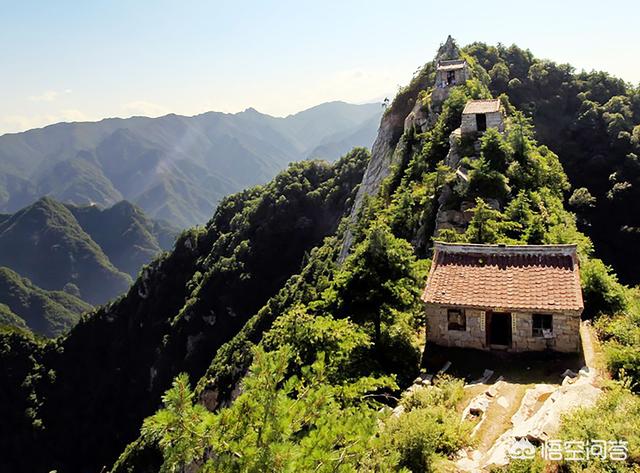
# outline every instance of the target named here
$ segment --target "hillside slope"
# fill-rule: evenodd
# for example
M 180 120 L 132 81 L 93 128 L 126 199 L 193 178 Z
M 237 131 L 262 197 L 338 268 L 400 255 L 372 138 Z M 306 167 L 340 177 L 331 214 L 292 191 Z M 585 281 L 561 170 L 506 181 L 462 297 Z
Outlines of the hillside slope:
M 59 343 L 60 350 L 48 345 L 37 360 L 43 369 L 56 371 L 55 380 L 44 376 L 25 387 L 14 385 L 8 395 L 23 399 L 22 389 L 27 389 L 29 399 L 47 399 L 31 409 L 30 422 L 0 426 L 0 437 L 20 445 L 18 458 L 9 453 L 0 460 L 14 471 L 48 471 L 55 466 L 70 472 L 99 470 L 103 465 L 113 463 L 126 444 L 136 438 L 141 420 L 158 408 L 161 394 L 178 372 L 188 372 L 196 380 L 204 373 L 216 349 L 235 335 L 249 318 L 303 265 L 306 253 L 336 231 L 339 222 L 352 201 L 354 190 L 361 178 L 369 154 L 361 148 L 332 165 L 323 162 L 309 161 L 292 165 L 266 186 L 253 188 L 225 199 L 206 227 L 185 232 L 178 240 L 173 251 L 158 259 L 145 269 L 126 296 L 83 320 Z M 38 455 L 24 455 L 31 448 L 37 449 Z M 11 350 L 6 356 L 22 356 Z
M 44 337 L 55 337 L 65 333 L 77 323 L 83 313 L 91 311 L 92 306 L 72 295 L 62 291 L 45 291 L 6 267 L 0 267 L 0 300 L 19 320 L 5 320 L 4 324 L 28 329 L 37 334 Z
M 170 250 L 180 230 L 164 221 L 152 220 L 139 208 L 126 201 L 122 201 L 108 208 L 102 209 L 96 206 L 78 207 L 67 205 L 67 207 L 74 216 L 82 228 L 101 248 L 113 264 L 121 271 L 126 273 L 135 278 L 143 265 L 148 263 L 162 251 Z
M 44 198 L 14 214 L 0 225 L 0 265 L 5 266 L 28 278 L 36 285 L 47 290 L 61 290 L 68 284 L 73 284 L 79 289 L 81 297 L 88 302 L 94 304 L 103 303 L 125 291 L 131 282 L 131 278 L 114 267 L 102 250 L 81 227 L 68 209 L 63 205 L 49 198 Z
M 640 246 L 640 213 L 628 211 L 636 207 L 640 197 L 640 88 L 601 71 L 578 72 L 571 66 L 537 58 L 529 51 L 515 46 L 490 46 L 483 43 L 473 43 L 464 49 L 488 71 L 489 87 L 494 95 L 506 93 L 513 104 L 533 120 L 538 139 L 558 154 L 573 187 L 573 196 L 568 203 L 578 215 L 581 230 L 593 239 L 598 253 L 607 263 L 613 265 L 623 280 L 631 284 L 640 283 L 640 277 L 637 268 L 640 263 L 640 252 L 628 250 Z
M 626 310 L 619 283 L 593 255 L 590 241 L 577 230 L 575 216 L 564 207 L 569 183 L 558 156 L 536 140 L 524 114 L 502 97 L 507 113 L 504 133 L 493 130 L 468 141 L 456 138 L 464 106 L 469 100 L 491 98 L 489 73 L 472 56 L 466 55 L 472 78 L 440 95 L 434 93 L 435 63 L 430 61 L 396 97 L 385 113 L 372 156 L 360 149 L 332 165 L 312 161 L 294 164 L 268 184 L 225 198 L 206 227 L 183 233 L 172 250 L 145 269 L 126 296 L 83 320 L 62 340 L 41 347 L 18 335 L 0 337 L 0 380 L 7 386 L 0 404 L 0 442 L 10 446 L 0 466 L 13 471 L 94 471 L 114 463 L 115 472 L 197 469 L 206 463 L 212 471 L 444 471 L 458 451 L 468 445 L 471 428 L 454 409 L 464 394 L 461 381 L 436 379 L 433 388 L 414 396 L 401 394 L 420 373 L 420 362 L 431 355 L 416 339 L 425 326 L 421 295 L 434 237 L 453 242 L 531 244 L 577 243 L 580 252 L 583 292 L 590 316 Z M 437 56 L 452 59 L 463 53 L 450 38 Z M 341 245 L 347 225 L 338 224 L 353 207 L 348 244 Z M 464 217 L 457 225 L 444 226 L 448 210 Z M 392 415 L 388 405 L 400 407 L 404 414 Z M 194 394 L 188 384 L 199 383 Z
M 438 377 L 425 388 L 418 383 L 404 392 L 419 374 L 420 361 L 432 356 L 428 345 L 421 354 L 417 349 L 416 330 L 424 328 L 424 312 L 420 298 L 433 237 L 452 242 L 530 244 L 577 243 L 584 275 L 583 290 L 589 316 L 624 310 L 623 289 L 592 254 L 591 242 L 577 230 L 575 216 L 563 207 L 568 181 L 557 155 L 536 141 L 522 114 L 502 98 L 507 114 L 504 134 L 493 129 L 467 140 L 454 131 L 460 126 L 462 109 L 469 100 L 491 98 L 485 70 L 469 57 L 472 79 L 442 93 L 434 88 L 435 64 L 430 62 L 396 98 L 385 116 L 366 174 L 371 177 L 352 221 L 351 241 L 342 264 L 336 264 L 340 247 L 338 239 L 329 239 L 311 254 L 306 264 L 245 326 L 239 334 L 219 350 L 196 390 L 197 403 L 185 377 L 177 377 L 165 397 L 164 408 L 142 424 L 142 437 L 126 449 L 112 471 L 121 472 L 139 468 L 149 471 L 205 466 L 213 471 L 336 471 L 455 471 L 452 461 L 468 444 L 473 423 L 462 421 L 455 407 L 464 395 L 463 381 Z M 437 56 L 462 54 L 450 38 Z M 451 223 L 453 213 L 464 218 Z M 163 459 L 152 453 L 160 449 Z
M 141 207 L 152 218 L 166 220 L 182 228 L 205 222 L 222 197 L 250 186 L 266 182 L 291 162 L 310 157 L 334 160 L 354 146 L 370 146 L 371 135 L 375 132 L 382 108 L 377 104 L 355 105 L 339 102 L 329 102 L 283 118 L 276 118 L 250 109 L 234 114 L 211 112 L 191 117 L 172 115 L 156 118 L 107 119 L 93 123 L 63 123 L 25 132 L 0 136 L 0 211 L 14 212 L 45 195 L 60 201 L 77 205 L 97 204 L 105 208 L 126 199 Z
M 144 264 L 148 263 L 160 253 L 171 248 L 179 230 L 164 222 L 151 220 L 137 207 L 125 201 L 106 209 L 95 206 L 79 207 L 62 204 L 50 198 L 44 198 L 12 215 L 4 215 L 0 222 L 0 264 L 11 269 L 46 291 L 64 290 L 92 304 L 104 303 L 125 292 Z M 10 304 L 0 296 L 0 303 Z

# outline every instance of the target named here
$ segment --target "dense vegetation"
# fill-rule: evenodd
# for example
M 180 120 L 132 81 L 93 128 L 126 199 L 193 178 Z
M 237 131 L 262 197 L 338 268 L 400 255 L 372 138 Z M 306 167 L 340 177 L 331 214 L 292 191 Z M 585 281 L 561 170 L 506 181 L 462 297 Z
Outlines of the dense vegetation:
M 165 221 L 151 219 L 139 208 L 126 201 L 122 201 L 104 210 L 96 206 L 79 207 L 67 205 L 67 207 L 74 216 L 82 228 L 100 247 L 115 267 L 135 278 L 143 266 L 155 258 L 158 254 L 171 248 L 179 231 L 176 227 Z
M 141 439 L 122 455 L 114 471 L 131 469 L 141 445 L 158 444 L 164 455 L 163 469 L 169 470 L 192 463 L 206 471 L 389 471 L 407 468 L 413 471 L 431 471 L 446 468 L 447 458 L 467 442 L 468 426 L 461 424 L 454 409 L 458 396 L 455 381 L 444 381 L 431 390 L 418 391 L 425 399 L 401 402 L 406 412 L 398 418 L 387 411 L 377 412 L 418 374 L 420 354 L 416 346 L 416 331 L 422 325 L 419 292 L 425 273 L 427 250 L 439 203 L 451 209 L 473 201 L 471 220 L 465 232 L 443 231 L 436 237 L 456 241 L 521 244 L 577 243 L 585 272 L 583 284 L 590 317 L 626 309 L 625 290 L 601 262 L 592 258 L 592 242 L 578 231 L 575 217 L 563 207 L 569 183 L 556 154 L 535 142 L 529 121 L 503 97 L 509 115 L 505 135 L 490 131 L 481 138 L 478 156 L 463 142 L 459 147 L 468 153 L 462 161 L 470 169 L 468 182 L 457 180 L 444 163 L 451 132 L 459 123 L 462 108 L 468 99 L 490 96 L 480 73 L 474 79 L 452 91 L 432 128 L 423 133 L 407 129 L 398 141 L 403 154 L 379 195 L 365 202 L 353 230 L 356 243 L 343 265 L 335 264 L 338 242 L 331 240 L 311 254 L 308 264 L 250 322 L 237 337 L 219 351 L 196 393 L 205 406 L 220 409 L 215 414 L 196 404 L 184 378 L 179 378 L 165 397 L 165 408 L 144 422 Z M 428 66 L 395 101 L 418 96 L 416 88 L 430 73 Z M 312 403 L 321 395 L 323 411 Z M 483 72 L 470 57 L 475 72 Z M 448 187 L 444 201 L 437 200 Z M 336 418 L 344 419 L 343 424 L 330 421 Z M 364 445 L 370 455 L 361 454 Z
M 46 291 L 33 285 L 28 279 L 21 277 L 16 273 L 8 268 L 0 267 L 0 300 L 4 309 L 0 308 L 1 325 L 12 326 L 30 330 L 39 335 L 46 337 L 54 337 L 65 333 L 76 324 L 82 313 L 90 311 L 93 307 L 70 294 L 62 291 Z
M 464 49 L 488 72 L 489 88 L 494 95 L 507 94 L 511 102 L 533 120 L 538 139 L 558 154 L 573 186 L 572 196 L 569 202 L 572 210 L 577 213 L 580 227 L 594 242 L 597 253 L 609 264 L 613 265 L 623 281 L 635 284 L 640 282 L 636 268 L 640 262 L 640 253 L 634 250 L 640 243 L 640 215 L 633 211 L 640 197 L 640 89 L 603 72 L 576 72 L 569 64 L 559 64 L 534 57 L 530 51 L 513 46 L 491 46 L 481 43 L 474 43 Z
M 455 142 L 469 180 L 460 179 L 445 163 L 453 130 L 459 126 L 462 109 L 469 99 L 490 97 L 496 86 L 496 73 L 480 55 L 476 44 L 463 52 L 472 69 L 472 79 L 454 88 L 441 104 L 430 100 L 435 70 L 431 62 L 396 97 L 384 116 L 394 118 L 418 107 L 432 118 L 426 130 L 396 124 L 388 144 L 395 150 L 392 170 L 378 193 L 365 199 L 353 220 L 340 220 L 350 208 L 369 154 L 358 148 L 332 166 L 317 162 L 296 163 L 269 183 L 226 198 L 206 226 L 182 233 L 173 251 L 147 266 L 127 295 L 83 320 L 66 338 L 43 345 L 19 333 L 0 334 L 0 366 L 17 366 L 0 372 L 8 390 L 1 394 L 25 411 L 26 417 L 0 403 L 0 416 L 11 421 L 0 426 L 0 442 L 9 437 L 15 448 L 2 455 L 0 467 L 20 471 L 92 471 L 108 464 L 114 473 L 188 470 L 217 471 L 439 471 L 450 469 L 454 453 L 469 443 L 470 424 L 461 421 L 457 409 L 463 393 L 461 381 L 441 375 L 430 389 L 405 391 L 419 372 L 424 324 L 420 293 L 429 264 L 430 246 L 434 238 L 481 243 L 576 243 L 579 248 L 587 317 L 593 318 L 604 339 L 608 362 L 616 381 L 594 409 L 579 411 L 566 421 L 561 435 L 625 435 L 631 443 L 638 440 L 631 430 L 637 417 L 638 312 L 630 292 L 595 255 L 594 247 L 564 203 L 571 190 L 559 156 L 536 140 L 529 109 L 508 93 L 500 97 L 508 114 L 505 133 L 488 132 L 477 142 Z M 441 209 L 467 210 L 472 218 L 464 229 L 435 232 L 437 212 Z M 342 264 L 337 263 L 345 229 L 354 237 L 350 253 Z M 637 468 L 637 454 L 626 463 L 603 468 Z M 573 193 L 571 202 L 590 201 L 588 191 Z M 546 466 L 513 464 L 510 468 L 527 471 Z M 451 47 L 439 55 L 456 57 L 458 51 Z
M 63 290 L 66 286 L 71 293 L 92 304 L 104 303 L 124 292 L 131 283 L 131 278 L 116 268 L 98 245 L 83 229 L 70 211 L 64 205 L 49 198 L 44 198 L 12 215 L 0 224 L 0 265 L 8 267 L 30 280 L 36 285 L 46 290 Z
M 55 336 L 63 333 L 76 323 L 81 313 L 91 309 L 90 304 L 104 303 L 125 292 L 142 267 L 164 250 L 170 249 L 179 230 L 167 223 L 149 219 L 140 209 L 125 201 L 106 209 L 95 206 L 79 207 L 64 205 L 50 198 L 44 198 L 12 215 L 4 214 L 0 220 L 0 264 L 19 274 L 20 278 L 7 272 L 3 273 L 4 288 L 0 296 L 0 303 L 7 305 L 37 333 L 47 336 Z M 83 304 L 78 299 L 88 302 Z
M 266 186 L 256 187 L 224 199 L 208 226 L 184 232 L 179 238 L 172 253 L 164 255 L 145 268 L 127 295 L 86 317 L 66 336 L 31 352 L 25 340 L 16 343 L 14 334 L 3 342 L 11 346 L 6 353 L 11 364 L 32 365 L 31 369 L 11 373 L 7 395 L 32 405 L 29 420 L 16 424 L 4 424 L 0 429 L 0 442 L 9 438 L 22 447 L 2 455 L 0 468 L 15 471 L 49 471 L 52 467 L 69 471 L 93 471 L 113 463 L 126 444 L 135 438 L 144 417 L 153 413 L 159 405 L 161 393 L 169 387 L 174 376 L 184 371 L 195 381 L 204 373 L 216 348 L 229 340 L 302 264 L 306 253 L 336 231 L 339 220 L 349 207 L 354 189 L 360 181 L 369 155 L 365 149 L 357 149 L 333 165 L 324 162 L 308 161 L 293 165 Z M 10 402 L 0 405 L 1 416 L 17 415 Z

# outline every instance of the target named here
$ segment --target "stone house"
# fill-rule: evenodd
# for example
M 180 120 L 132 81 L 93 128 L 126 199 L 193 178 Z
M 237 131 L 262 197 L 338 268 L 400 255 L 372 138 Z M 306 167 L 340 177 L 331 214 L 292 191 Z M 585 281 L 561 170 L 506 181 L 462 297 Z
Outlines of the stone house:
M 456 85 L 457 84 L 463 84 L 468 78 L 468 66 L 465 60 L 461 59 L 457 59 L 455 60 L 442 60 L 438 62 L 436 69 L 436 88 L 444 88 Z
M 580 316 L 584 307 L 580 282 L 579 265 L 575 245 L 513 245 L 446 244 L 437 242 L 435 246 L 432 264 L 422 299 L 425 303 L 427 322 L 427 340 L 438 345 L 486 350 L 496 349 L 514 352 L 551 350 L 563 352 L 578 352 L 580 348 Z
M 504 112 L 499 99 L 491 99 L 487 100 L 472 100 L 466 103 L 465 107 L 462 113 L 461 134 L 473 134 L 479 132 L 481 133 L 487 130 L 487 128 L 495 128 L 502 133 L 504 130 Z

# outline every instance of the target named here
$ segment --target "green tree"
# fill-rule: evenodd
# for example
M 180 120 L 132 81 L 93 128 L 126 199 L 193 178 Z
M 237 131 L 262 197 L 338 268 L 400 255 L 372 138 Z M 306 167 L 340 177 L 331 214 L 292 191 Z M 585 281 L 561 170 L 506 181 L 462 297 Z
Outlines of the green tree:
M 476 205 L 473 209 L 473 216 L 465 233 L 466 240 L 471 243 L 498 243 L 502 226 L 503 215 L 499 211 L 492 208 L 483 200 L 479 198 L 476 201 Z
M 383 325 L 393 323 L 398 312 L 419 310 L 419 287 L 420 283 L 414 254 L 411 245 L 404 240 L 395 237 L 385 224 L 376 222 L 369 229 L 364 240 L 355 249 L 336 276 L 334 285 L 325 296 L 328 302 L 328 308 L 332 313 L 351 317 L 355 322 L 373 325 L 374 342 L 377 349 L 381 348 L 382 330 Z
M 511 158 L 512 153 L 509 145 L 504 139 L 501 133 L 496 128 L 489 128 L 481 138 L 481 157 L 485 159 L 493 171 L 494 170 L 503 173 L 506 171 Z
M 582 187 L 575 190 L 571 196 L 569 200 L 569 205 L 577 209 L 583 210 L 588 209 L 594 207 L 596 202 L 596 198 L 592 196 L 588 189 L 584 187 Z
M 202 472 L 234 471 L 251 472 L 293 472 L 297 471 L 344 472 L 355 471 L 360 463 L 375 463 L 378 472 L 395 469 L 395 456 L 374 455 L 375 459 L 371 459 L 370 446 L 378 422 L 377 406 L 364 398 L 365 393 L 388 385 L 387 381 L 363 378 L 352 383 L 347 389 L 327 383 L 327 372 L 323 354 L 310 366 L 302 367 L 300 376 L 287 377 L 292 359 L 291 348 L 286 345 L 273 352 L 257 349 L 251 369 L 243 384 L 243 392 L 230 407 L 214 414 L 197 404 L 193 404 L 193 394 L 184 375 L 178 377 L 164 398 L 164 408 L 143 422 L 142 435 L 158 444 L 164 455 L 163 472 L 173 472 L 194 464 Z

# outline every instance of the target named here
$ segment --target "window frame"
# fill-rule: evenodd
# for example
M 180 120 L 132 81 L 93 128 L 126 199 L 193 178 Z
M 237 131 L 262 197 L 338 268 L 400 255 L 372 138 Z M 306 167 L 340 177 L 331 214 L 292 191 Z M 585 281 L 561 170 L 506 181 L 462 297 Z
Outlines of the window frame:
M 534 338 L 544 338 L 544 330 L 549 330 L 552 335 L 554 334 L 553 323 L 553 314 L 549 313 L 533 313 L 531 318 L 532 336 Z M 536 323 L 537 320 L 540 323 Z
M 461 308 L 447 308 L 447 331 L 454 332 L 464 332 L 467 330 L 466 317 L 466 313 L 465 309 Z M 457 313 L 457 317 L 462 321 L 462 324 L 454 322 L 452 327 L 451 317 L 452 313 Z

